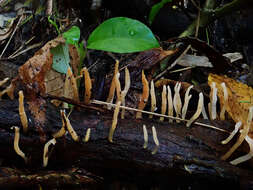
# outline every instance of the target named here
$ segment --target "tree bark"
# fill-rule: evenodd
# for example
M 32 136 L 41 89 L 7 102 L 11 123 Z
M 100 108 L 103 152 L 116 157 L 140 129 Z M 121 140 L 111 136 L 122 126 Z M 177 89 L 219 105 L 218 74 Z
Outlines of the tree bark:
M 33 171 L 48 170 L 64 170 L 74 167 L 81 168 L 100 176 L 107 180 L 117 179 L 134 183 L 143 188 L 158 187 L 165 189 L 169 187 L 194 188 L 213 188 L 218 187 L 243 188 L 248 189 L 253 187 L 253 172 L 248 168 L 244 169 L 238 166 L 233 166 L 227 161 L 221 161 L 220 158 L 231 146 L 233 142 L 226 145 L 221 145 L 221 141 L 226 138 L 228 134 L 212 129 L 202 127 L 194 125 L 188 129 L 184 123 L 172 124 L 167 121 L 159 122 L 159 117 L 152 120 L 146 118 L 137 120 L 133 118 L 119 119 L 112 143 L 107 140 L 112 121 L 112 116 L 113 112 L 102 112 L 81 108 L 80 111 L 73 111 L 69 116 L 72 126 L 81 140 L 78 142 L 74 142 L 69 134 L 61 138 L 57 138 L 55 146 L 50 147 L 49 156 L 49 162 L 47 167 L 43 169 L 42 164 L 43 149 L 46 142 L 54 137 L 51 135 L 61 128 L 61 120 L 59 108 L 56 108 L 49 103 L 46 104 L 46 122 L 43 128 L 44 137 L 38 130 L 31 114 L 29 114 L 28 105 L 25 109 L 29 119 L 29 130 L 26 135 L 21 132 L 19 145 L 21 150 L 25 153 L 28 158 L 27 165 L 22 158 L 16 154 L 13 148 L 14 136 L 14 131 L 10 129 L 13 126 L 21 126 L 18 111 L 18 104 L 17 100 L 2 100 L 0 103 L 0 157 L 2 160 L 2 166 L 7 167 L 14 167 L 23 170 Z M 211 125 L 231 131 L 233 124 L 227 121 L 213 121 Z M 155 126 L 160 145 L 156 154 L 151 154 L 155 147 L 151 130 L 151 126 Z M 147 149 L 143 149 L 143 132 L 142 127 L 144 123 L 147 127 L 149 140 Z M 90 140 L 86 143 L 82 141 L 89 127 L 91 130 Z M 234 154 L 234 157 L 238 156 L 242 152 L 238 151 Z M 0 178 L 0 188 L 4 184 Z M 200 122 L 208 123 L 207 119 Z

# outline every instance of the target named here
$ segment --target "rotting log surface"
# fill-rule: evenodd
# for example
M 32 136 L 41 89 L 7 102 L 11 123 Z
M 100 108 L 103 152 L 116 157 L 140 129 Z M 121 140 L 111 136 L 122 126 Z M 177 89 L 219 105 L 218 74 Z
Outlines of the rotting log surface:
M 229 148 L 233 142 L 225 146 L 220 144 L 221 140 L 227 137 L 225 133 L 195 125 L 187 129 L 183 123 L 177 124 L 170 124 L 167 122 L 158 122 L 156 117 L 154 120 L 145 119 L 139 120 L 131 118 L 119 120 L 113 139 L 113 143 L 109 143 L 107 139 L 111 123 L 112 114 L 105 114 L 81 109 L 81 111 L 74 111 L 70 116 L 70 120 L 73 127 L 81 139 L 85 136 L 87 128 L 91 128 L 91 136 L 89 142 L 74 142 L 71 138 L 69 134 L 62 138 L 56 139 L 57 143 L 51 150 L 49 154 L 49 164 L 45 170 L 55 170 L 71 168 L 73 166 L 87 170 L 108 179 L 118 179 L 132 182 L 137 184 L 142 187 L 159 186 L 161 189 L 170 187 L 193 188 L 200 188 L 231 187 L 232 189 L 241 188 L 249 189 L 253 187 L 253 171 L 249 169 L 243 169 L 237 166 L 233 166 L 226 162 L 219 159 Z M 21 126 L 18 113 L 18 104 L 17 100 L 12 101 L 3 99 L 0 103 L 0 157 L 2 160 L 2 166 L 12 167 L 29 170 L 30 172 L 42 169 L 42 158 L 45 141 L 39 135 L 34 124 L 33 119 L 26 106 L 26 110 L 29 120 L 29 131 L 27 135 L 21 134 L 20 139 L 20 148 L 25 153 L 29 160 L 27 165 L 25 165 L 23 159 L 16 154 L 13 148 L 14 135 L 14 131 L 10 129 L 13 126 Z M 47 120 L 44 129 L 47 138 L 46 142 L 52 138 L 52 134 L 61 128 L 61 120 L 59 110 L 48 103 L 46 109 Z M 155 146 L 152 135 L 151 127 L 155 125 L 160 145 L 157 153 L 153 155 L 151 153 Z M 146 124 L 149 136 L 148 148 L 143 150 L 143 136 L 142 125 Z M 217 127 L 229 129 L 233 124 L 226 121 L 220 122 L 211 123 Z M 2 185 L 0 175 L 0 186 Z

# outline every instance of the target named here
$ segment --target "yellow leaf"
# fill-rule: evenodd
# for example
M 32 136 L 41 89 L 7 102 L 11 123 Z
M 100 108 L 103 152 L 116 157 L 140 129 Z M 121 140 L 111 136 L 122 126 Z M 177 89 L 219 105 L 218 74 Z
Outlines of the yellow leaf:
M 253 89 L 245 84 L 236 81 L 232 79 L 225 76 L 221 76 L 213 74 L 210 74 L 208 78 L 208 83 L 210 87 L 212 82 L 216 82 L 216 86 L 218 89 L 218 95 L 221 107 L 224 105 L 224 100 L 223 89 L 221 85 L 224 82 L 226 86 L 228 95 L 228 103 L 226 106 L 226 110 L 232 119 L 236 122 L 237 122 L 241 121 L 243 125 L 245 125 L 247 120 L 249 109 L 249 107 L 253 106 Z M 253 131 L 253 124 L 252 122 L 250 132 Z

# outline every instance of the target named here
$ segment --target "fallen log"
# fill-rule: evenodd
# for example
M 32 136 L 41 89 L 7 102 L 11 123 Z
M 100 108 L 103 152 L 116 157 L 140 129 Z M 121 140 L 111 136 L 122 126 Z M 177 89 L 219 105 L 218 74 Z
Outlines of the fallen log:
M 221 141 L 226 138 L 228 134 L 215 130 L 194 125 L 188 129 L 182 121 L 180 124 L 157 121 L 160 119 L 155 117 L 151 120 L 146 118 L 137 120 L 132 118 L 123 119 L 119 119 L 117 127 L 113 137 L 113 143 L 108 142 L 108 135 L 112 122 L 112 113 L 95 111 L 81 108 L 80 111 L 73 111 L 69 118 L 73 128 L 79 137 L 80 141 L 75 143 L 69 134 L 56 139 L 56 145 L 50 148 L 48 165 L 44 170 L 61 170 L 70 168 L 74 166 L 88 171 L 100 176 L 109 181 L 116 179 L 133 183 L 143 188 L 158 187 L 165 189 L 169 187 L 192 188 L 212 188 L 219 187 L 248 189 L 253 187 L 253 174 L 252 170 L 229 164 L 229 162 L 221 161 L 220 158 L 229 148 L 235 142 L 232 142 L 227 145 L 221 145 Z M 33 117 L 29 112 L 28 106 L 24 107 L 28 116 L 29 126 L 28 133 L 24 135 L 21 131 L 19 147 L 25 153 L 28 159 L 27 165 L 24 161 L 13 149 L 14 136 L 14 132 L 10 127 L 17 126 L 21 127 L 18 111 L 18 100 L 2 100 L 0 103 L 0 157 L 2 160 L 2 166 L 11 167 L 33 171 L 38 170 L 43 170 L 42 160 L 43 160 L 43 149 L 46 142 L 54 137 L 51 135 L 60 130 L 62 125 L 59 108 L 54 107 L 49 103 L 46 104 L 46 122 L 43 128 L 43 139 L 39 132 Z M 233 124 L 227 121 L 213 121 L 211 125 L 231 131 Z M 152 155 L 152 152 L 156 146 L 153 140 L 151 126 L 155 126 L 158 138 L 160 144 L 156 153 Z M 148 137 L 148 144 L 147 149 L 143 149 L 143 124 L 147 125 Z M 82 141 L 88 128 L 92 129 L 88 143 Z M 241 153 L 238 149 L 237 153 Z

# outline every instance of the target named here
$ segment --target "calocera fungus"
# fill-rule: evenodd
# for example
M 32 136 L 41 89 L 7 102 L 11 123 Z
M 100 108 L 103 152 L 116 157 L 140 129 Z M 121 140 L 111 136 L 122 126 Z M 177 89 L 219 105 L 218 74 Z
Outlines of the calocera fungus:
M 187 127 L 189 127 L 200 115 L 202 111 L 203 103 L 203 93 L 199 93 L 199 97 L 197 109 L 195 113 L 192 117 L 186 124 Z
M 166 91 L 166 87 L 167 86 L 163 85 L 162 98 L 161 113 L 161 114 L 165 115 L 167 106 L 167 97 L 166 93 L 167 89 Z M 160 117 L 160 121 L 164 121 L 164 117 Z
M 148 133 L 145 125 L 143 125 L 143 129 L 144 141 L 143 148 L 146 149 L 148 145 Z
M 184 100 L 184 104 L 182 110 L 182 119 L 185 119 L 186 114 L 189 102 L 192 96 L 193 95 L 189 95 L 190 90 L 194 87 L 193 86 L 192 84 L 190 87 L 189 86 L 185 94 Z
M 48 149 L 51 144 L 54 145 L 56 144 L 56 139 L 54 138 L 50 140 L 44 145 L 43 160 L 43 167 L 46 167 L 48 164 L 48 160 L 49 154 Z
M 19 112 L 20 118 L 24 133 L 26 133 L 28 130 L 28 122 L 24 107 L 24 98 L 23 91 L 19 91 Z
M 168 116 L 173 117 L 173 103 L 171 90 L 169 84 L 167 87 L 167 94 L 168 98 L 167 96 L 168 102 Z M 172 123 L 173 121 L 173 119 L 169 119 L 169 122 Z
M 156 154 L 158 150 L 159 146 L 159 141 L 157 136 L 156 129 L 153 125 L 152 128 L 153 139 L 155 144 L 156 145 L 153 151 L 152 150 L 152 154 Z
M 138 105 L 138 108 L 139 110 L 143 110 L 144 109 L 146 104 L 148 100 L 149 94 L 149 85 L 143 70 L 142 71 L 142 82 L 143 88 L 142 95 L 140 99 L 140 101 Z M 137 120 L 138 118 L 142 118 L 142 112 L 137 112 L 136 115 Z
M 125 84 L 124 89 L 121 93 L 121 98 L 122 106 L 125 106 L 125 98 L 130 87 L 130 74 L 128 69 L 127 68 L 126 66 L 125 71 Z M 125 109 L 122 109 L 121 112 L 121 119 L 124 119 L 125 111 Z
M 54 138 L 59 138 L 65 135 L 66 133 L 66 128 L 65 130 L 66 124 L 64 117 L 64 114 L 63 116 L 64 112 L 63 110 L 60 110 L 62 121 L 62 126 L 60 130 L 52 135 Z
M 90 102 L 91 93 L 92 85 L 91 79 L 87 68 L 85 68 L 87 67 L 83 68 L 81 72 L 83 73 L 84 77 L 85 89 L 85 93 L 84 100 L 85 104 L 89 104 Z
M 8 77 L 0 81 L 0 86 L 1 86 L 6 83 L 9 79 Z
M 156 108 L 156 98 L 154 84 L 153 79 L 151 82 L 150 94 L 151 98 L 151 112 L 155 112 Z M 153 115 L 149 115 L 149 118 L 153 118 Z
M 14 128 L 15 129 L 14 144 L 14 149 L 17 154 L 23 158 L 26 163 L 27 163 L 28 160 L 27 157 L 26 157 L 24 152 L 20 149 L 19 144 L 20 135 L 20 131 L 19 127 L 13 126 L 15 127 L 12 127 L 12 129 Z
M 121 102 L 119 101 L 118 101 L 115 108 L 114 112 L 113 117 L 112 125 L 110 129 L 108 138 L 109 142 L 111 142 L 112 144 L 113 140 L 113 135 L 117 125 L 119 110 L 120 110 L 120 106 Z
M 245 139 L 248 144 L 250 149 L 249 153 L 234 160 L 230 162 L 232 165 L 236 165 L 251 159 L 253 156 L 253 139 L 251 138 L 247 135 L 246 135 Z
M 226 139 L 221 142 L 223 144 L 227 144 L 234 136 L 238 131 L 242 124 L 242 122 L 240 121 L 235 124 L 235 128 Z
M 225 160 L 230 157 L 233 152 L 241 145 L 245 138 L 248 134 L 251 124 L 253 115 L 253 106 L 249 108 L 249 111 L 247 121 L 245 125 L 244 124 L 243 129 L 240 135 L 238 140 L 237 141 L 229 150 L 225 155 L 220 158 L 223 160 Z
M 66 117 L 65 113 L 63 113 L 63 117 L 66 124 L 67 129 L 71 136 L 73 140 L 77 142 L 78 140 L 79 142 L 79 137 L 78 136 L 74 130 L 68 118 L 69 117 Z
M 108 97 L 106 101 L 106 102 L 111 103 L 113 102 L 113 100 L 115 92 L 116 86 L 115 82 L 115 78 L 118 72 L 119 65 L 119 61 L 117 60 L 116 60 L 114 72 L 114 76 L 113 76 L 110 88 Z M 109 105 L 106 107 L 109 109 L 111 109 L 111 106 Z
M 15 85 L 14 87 L 13 82 L 11 82 L 11 84 L 6 88 L 2 91 L 0 93 L 0 101 L 2 97 L 6 92 L 7 94 L 10 98 L 11 99 L 13 100 L 14 98 L 14 93 Z
M 91 129 L 89 127 L 86 132 L 85 136 L 83 140 L 83 142 L 88 142 L 90 138 Z
M 70 67 L 69 67 L 67 71 L 67 75 L 66 76 L 71 82 L 71 86 L 73 90 L 73 99 L 77 101 L 79 101 L 79 95 L 77 85 L 76 80 L 74 76 Z
M 173 99 L 173 103 L 176 114 L 176 117 L 180 117 L 181 113 L 182 104 L 179 91 L 180 91 L 181 85 L 181 83 L 179 82 L 177 82 L 174 88 L 175 93 Z M 177 120 L 175 121 L 178 123 L 181 121 Z
M 117 96 L 117 101 L 121 101 L 121 85 L 119 80 L 120 74 L 121 73 L 117 73 L 115 77 L 116 92 Z
M 208 118 L 205 108 L 205 104 L 203 100 L 203 102 L 202 115 L 204 119 L 208 119 Z
M 226 108 L 228 101 L 228 94 L 226 86 L 224 82 L 220 84 L 222 85 L 221 86 L 223 90 L 224 99 L 224 103 L 221 109 L 220 115 L 220 119 L 223 120 L 225 120 L 225 114 Z
M 209 112 L 210 118 L 211 120 L 215 120 L 217 115 L 216 109 L 217 97 L 217 90 L 215 82 L 212 82 L 211 86 L 210 99 L 210 103 L 208 105 Z

